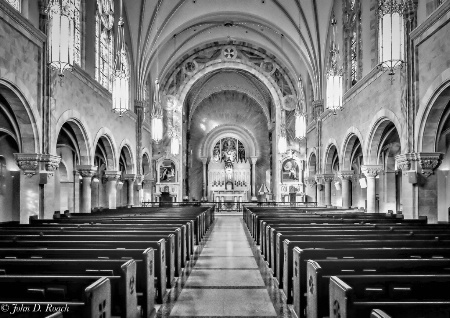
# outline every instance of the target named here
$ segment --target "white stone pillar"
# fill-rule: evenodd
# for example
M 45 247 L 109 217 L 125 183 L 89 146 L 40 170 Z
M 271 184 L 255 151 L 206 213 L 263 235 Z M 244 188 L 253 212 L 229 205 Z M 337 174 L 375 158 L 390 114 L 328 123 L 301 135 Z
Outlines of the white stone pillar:
M 316 187 L 316 196 L 317 206 L 322 206 L 323 204 L 323 178 L 321 174 L 317 174 L 315 175 Z
M 367 212 L 370 213 L 375 213 L 376 211 L 376 183 L 375 179 L 378 174 L 382 169 L 382 165 L 365 165 L 361 166 L 361 168 L 362 173 L 363 172 L 367 179 Z
M 81 197 L 80 204 L 80 212 L 85 213 L 90 213 L 92 206 L 92 201 L 91 192 L 92 194 L 91 186 L 92 178 L 95 174 L 97 170 L 96 166 L 85 165 L 77 166 L 77 172 L 81 175 L 82 179 Z
M 208 201 L 208 197 L 207 180 L 207 162 L 208 158 L 206 157 L 201 157 L 202 162 L 203 166 L 203 170 L 202 189 L 202 196 L 201 201 Z
M 107 201 L 108 205 L 107 208 L 112 209 L 116 209 L 117 201 L 116 203 L 117 197 L 117 191 L 116 184 L 117 186 L 117 181 L 120 177 L 121 173 L 120 171 L 105 171 L 106 187 L 106 191 Z
M 20 224 L 29 224 L 29 220 L 30 216 L 39 216 L 40 206 L 40 196 L 39 183 L 40 175 L 39 177 L 40 167 L 40 154 L 35 154 L 18 153 L 14 154 L 17 164 L 21 170 L 20 179 Z
M 128 186 L 127 203 L 127 207 L 132 207 L 135 205 L 134 200 L 134 189 L 136 178 L 136 174 L 125 174 L 124 176 L 124 180 L 128 182 Z
M 324 186 L 324 196 L 325 198 L 324 202 L 325 206 L 330 207 L 331 205 L 331 183 L 334 179 L 334 174 L 323 174 Z
M 317 202 L 317 184 L 314 178 L 312 177 L 304 179 L 307 186 L 306 189 L 306 194 L 310 196 L 311 198 L 310 202 Z
M 350 201 L 351 193 L 351 185 L 350 180 L 351 182 L 353 175 L 354 177 L 354 171 L 350 170 L 352 171 L 341 171 L 340 173 L 340 177 L 342 181 L 342 187 L 341 191 L 342 195 L 342 207 L 348 209 L 351 205 L 351 199 Z
M 251 199 L 253 201 L 257 201 L 256 192 L 256 163 L 258 158 L 256 157 L 251 157 L 252 169 L 252 177 L 251 184 L 252 182 L 251 192 L 252 190 Z

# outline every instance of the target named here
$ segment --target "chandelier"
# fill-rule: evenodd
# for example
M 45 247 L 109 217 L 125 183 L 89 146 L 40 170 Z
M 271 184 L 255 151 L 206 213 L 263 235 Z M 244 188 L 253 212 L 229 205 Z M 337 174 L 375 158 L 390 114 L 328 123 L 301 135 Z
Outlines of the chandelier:
M 295 138 L 300 139 L 302 139 L 306 137 L 306 116 L 304 112 L 304 107 L 305 100 L 303 86 L 301 78 L 299 78 L 298 82 L 299 98 L 297 106 L 295 112 Z
M 337 22 L 333 14 L 331 22 L 333 34 L 333 37 L 330 52 L 330 67 L 326 75 L 327 79 L 327 83 L 326 100 L 327 98 L 326 108 L 332 110 L 335 115 L 337 110 L 342 110 L 342 91 L 343 75 L 342 68 L 339 68 L 338 65 L 339 49 L 336 43 L 336 28 Z
M 59 76 L 63 78 L 65 70 L 72 70 L 74 62 L 74 38 L 75 32 L 74 23 L 75 13 L 73 4 L 71 0 L 49 0 L 49 1 L 46 11 L 49 17 L 48 22 L 49 55 L 48 63 L 52 69 L 57 70 Z
M 388 71 L 388 75 L 395 75 L 395 69 L 403 67 L 404 62 L 404 24 L 403 15 L 408 6 L 408 1 L 400 0 L 380 0 L 378 9 L 379 23 L 379 63 L 378 67 L 384 71 Z
M 125 43 L 124 32 L 124 24 L 123 19 L 121 16 L 118 23 L 117 45 L 116 48 L 117 52 L 113 77 L 112 102 L 113 102 L 113 111 L 118 113 L 120 117 L 125 112 L 129 110 L 129 73 Z
M 151 114 L 152 128 L 152 139 L 157 143 L 158 143 L 162 140 L 163 136 L 163 115 L 161 105 L 161 101 L 159 91 L 159 82 L 157 78 L 155 81 L 155 88 L 153 105 L 153 109 Z
M 287 139 L 286 128 L 285 124 L 282 124 L 281 127 L 280 131 L 280 135 L 278 145 L 278 149 L 279 153 L 286 153 L 287 149 Z

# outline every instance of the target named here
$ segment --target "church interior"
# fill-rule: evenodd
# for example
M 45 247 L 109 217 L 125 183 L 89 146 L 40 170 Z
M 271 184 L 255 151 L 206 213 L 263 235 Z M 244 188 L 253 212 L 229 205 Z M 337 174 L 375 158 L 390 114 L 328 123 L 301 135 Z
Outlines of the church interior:
M 251 317 L 342 318 L 450 317 L 450 297 L 437 292 L 450 289 L 450 45 L 450 0 L 0 0 L 0 291 L 0 317 Z

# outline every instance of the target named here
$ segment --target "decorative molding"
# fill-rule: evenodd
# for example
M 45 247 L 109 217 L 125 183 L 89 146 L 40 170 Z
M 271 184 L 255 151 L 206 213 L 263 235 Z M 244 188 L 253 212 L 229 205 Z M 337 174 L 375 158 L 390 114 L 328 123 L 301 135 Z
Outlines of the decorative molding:
M 334 179 L 335 181 L 335 175 L 333 174 L 323 174 L 322 177 L 324 181 L 324 182 L 328 183 L 333 181 Z
M 45 168 L 48 173 L 49 176 L 53 176 L 54 173 L 58 168 L 61 161 L 61 157 L 59 156 L 52 155 L 48 154 L 42 154 L 41 157 L 41 163 L 42 161 L 45 165 Z
M 423 153 L 418 153 L 416 154 L 418 163 L 419 163 L 419 167 L 421 168 L 421 173 L 427 178 L 432 174 L 433 174 L 435 169 L 439 166 L 442 161 L 443 155 L 445 154 L 441 153 L 427 153 L 421 152 Z
M 39 171 L 39 164 L 41 156 L 41 154 L 31 153 L 15 153 L 14 156 L 18 166 L 23 172 L 27 177 L 31 177 L 38 173 Z
M 131 182 L 135 182 L 137 179 L 137 175 L 135 174 L 126 174 L 123 176 L 123 180 L 125 180 Z
M 80 165 L 76 167 L 76 168 L 78 172 L 81 176 L 83 178 L 91 178 L 96 174 L 97 170 L 97 166 L 85 165 Z
M 106 170 L 105 173 L 104 178 L 106 182 L 112 181 L 112 182 L 116 181 L 120 178 L 121 174 L 121 172 L 119 171 L 110 171 Z
M 316 182 L 316 184 L 323 184 L 324 180 L 323 182 L 323 175 L 319 174 L 316 174 L 314 178 Z
M 382 170 L 382 165 L 362 165 L 361 168 L 361 170 L 366 177 L 369 178 L 375 178 Z
M 42 48 L 44 42 L 47 40 L 47 36 L 41 31 L 32 25 L 32 23 L 25 17 L 5 1 L 0 1 L 0 17 L 2 18 L 13 27 L 27 37 L 31 41 Z M 10 21 L 4 18 L 6 17 L 10 19 Z
M 344 180 L 348 180 L 349 181 L 353 180 L 353 179 L 355 175 L 353 170 L 348 170 L 350 171 L 340 171 L 338 175 L 340 179 Z
M 402 154 L 395 156 L 395 159 L 397 167 L 398 170 L 407 171 L 411 169 L 412 163 L 412 162 L 416 160 L 416 157 L 414 153 L 405 153 L 407 154 Z
M 415 40 L 421 36 L 426 32 L 436 23 L 440 20 L 442 20 L 442 23 L 448 23 L 449 20 L 447 19 L 441 19 L 450 11 L 450 1 L 444 1 L 425 21 L 414 29 L 410 34 L 410 38 L 414 41 Z M 441 28 L 437 28 L 436 30 L 440 29 Z

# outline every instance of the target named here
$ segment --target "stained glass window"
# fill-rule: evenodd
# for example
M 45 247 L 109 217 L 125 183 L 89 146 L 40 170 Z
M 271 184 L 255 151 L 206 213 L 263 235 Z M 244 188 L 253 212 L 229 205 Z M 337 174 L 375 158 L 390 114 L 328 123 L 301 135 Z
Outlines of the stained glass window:
M 20 12 L 21 10 L 21 0 L 6 0 L 7 2 L 13 6 L 16 10 Z
M 96 41 L 95 46 L 96 50 L 95 54 L 96 58 L 95 71 L 95 78 L 99 83 L 110 91 L 112 91 L 113 58 L 114 46 L 114 38 L 112 30 L 106 27 L 104 22 L 100 15 L 99 10 L 97 10 L 96 19 Z
M 358 80 L 360 76 L 361 46 L 362 48 L 361 39 L 361 4 L 359 0 L 346 0 L 344 7 L 344 31 L 346 42 L 344 46 L 344 54 L 345 58 L 344 63 L 345 74 L 344 78 L 346 83 L 346 88 L 348 89 L 354 85 Z
M 81 0 L 73 0 L 74 8 L 74 15 L 75 21 L 74 26 L 75 30 L 74 49 L 74 62 L 79 65 L 81 65 Z

